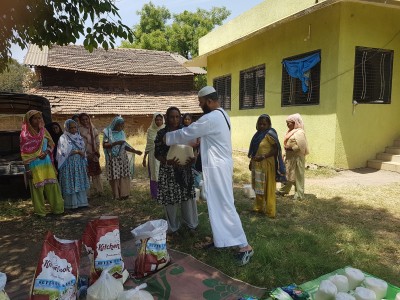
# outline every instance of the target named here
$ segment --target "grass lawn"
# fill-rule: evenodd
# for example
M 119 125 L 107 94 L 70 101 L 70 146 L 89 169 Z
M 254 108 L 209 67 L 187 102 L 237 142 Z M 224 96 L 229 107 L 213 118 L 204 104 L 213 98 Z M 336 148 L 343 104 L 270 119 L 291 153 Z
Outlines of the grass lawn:
M 193 237 L 183 228 L 180 236 L 170 241 L 169 247 L 191 254 L 200 260 L 219 269 L 228 275 L 260 287 L 272 288 L 293 283 L 300 284 L 342 267 L 351 265 L 400 287 L 400 248 L 399 244 L 400 230 L 400 183 L 380 186 L 332 186 L 328 184 L 306 185 L 306 200 L 293 202 L 292 197 L 277 197 L 277 218 L 272 219 L 251 212 L 252 200 L 246 198 L 241 187 L 250 182 L 247 157 L 243 153 L 234 152 L 234 189 L 236 205 L 249 241 L 256 251 L 249 265 L 238 268 L 232 258 L 233 250 L 228 249 L 220 250 L 214 249 L 208 250 L 198 249 L 197 245 L 212 236 L 205 202 L 199 201 L 198 206 L 200 223 L 197 235 Z M 66 215 L 59 219 L 38 219 L 29 215 L 33 212 L 30 200 L 0 201 L 0 233 L 1 238 L 0 256 L 7 258 L 0 262 L 0 270 L 12 274 L 11 278 L 24 272 L 34 270 L 43 238 L 47 230 L 51 230 L 61 238 L 79 238 L 87 221 L 93 218 L 106 214 L 119 216 L 121 225 L 121 237 L 123 241 L 131 239 L 130 230 L 147 221 L 164 217 L 163 207 L 151 200 L 146 170 L 141 165 L 142 157 L 136 157 L 136 171 L 130 200 L 122 201 L 112 201 L 109 185 L 105 182 L 105 196 L 90 200 L 91 208 L 83 212 Z M 306 178 L 327 178 L 336 176 L 336 172 L 328 169 L 306 170 Z M 129 141 L 136 149 L 144 149 L 145 140 L 143 134 Z M 19 240 L 30 246 L 10 254 L 12 243 Z M 21 265 L 19 261 L 22 256 L 27 260 L 25 265 Z M 16 228 L 15 232 L 9 228 Z M 31 248 L 28 253 L 26 248 Z

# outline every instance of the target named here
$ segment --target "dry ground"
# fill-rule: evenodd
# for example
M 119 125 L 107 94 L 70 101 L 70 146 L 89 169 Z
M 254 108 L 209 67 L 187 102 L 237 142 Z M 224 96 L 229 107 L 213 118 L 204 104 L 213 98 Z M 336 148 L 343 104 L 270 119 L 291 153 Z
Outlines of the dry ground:
M 382 170 L 377 170 L 369 168 L 359 168 L 361 169 L 347 170 L 337 172 L 337 176 L 330 177 L 326 178 L 306 178 L 306 185 L 317 185 L 324 184 L 322 185 L 345 186 L 378 186 L 385 185 L 393 183 L 400 183 L 400 173 L 393 172 Z

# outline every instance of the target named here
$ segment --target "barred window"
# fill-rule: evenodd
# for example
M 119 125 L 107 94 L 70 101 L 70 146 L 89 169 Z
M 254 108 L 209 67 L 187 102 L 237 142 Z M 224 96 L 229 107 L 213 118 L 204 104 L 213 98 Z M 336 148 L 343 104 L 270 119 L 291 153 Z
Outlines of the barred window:
M 231 75 L 228 75 L 220 77 L 214 79 L 213 81 L 213 85 L 215 89 L 217 92 L 218 98 L 220 102 L 221 107 L 225 110 L 230 110 L 231 108 Z
M 320 96 L 320 79 L 321 61 L 320 61 L 304 74 L 308 77 L 307 84 L 307 90 L 308 91 L 304 92 L 302 86 L 302 82 L 299 78 L 291 77 L 286 69 L 284 64 L 282 64 L 282 79 L 281 102 L 281 106 L 290 106 L 313 105 L 318 105 Z M 321 55 L 321 50 L 314 51 L 290 57 L 284 59 L 284 61 L 290 61 L 302 59 L 317 54 Z
M 394 51 L 390 50 L 361 47 L 356 47 L 355 52 L 354 82 L 353 93 L 353 99 L 359 103 L 390 103 L 391 101 L 392 75 L 393 63 L 393 57 Z
M 263 108 L 265 107 L 265 64 L 241 71 L 240 72 L 240 83 L 239 88 L 240 92 L 239 101 L 240 109 Z

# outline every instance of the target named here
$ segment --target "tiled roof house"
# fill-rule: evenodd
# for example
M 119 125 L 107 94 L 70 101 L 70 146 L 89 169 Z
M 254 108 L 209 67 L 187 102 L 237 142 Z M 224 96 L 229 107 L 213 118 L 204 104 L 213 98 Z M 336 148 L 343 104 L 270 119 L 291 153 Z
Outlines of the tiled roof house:
M 127 130 L 131 132 L 142 126 L 146 128 L 149 125 L 153 112 L 165 112 L 168 107 L 177 106 L 184 113 L 200 114 L 201 110 L 198 105 L 197 94 L 193 86 L 195 74 L 206 74 L 204 69 L 196 67 L 185 67 L 181 65 L 187 60 L 180 55 L 162 51 L 158 51 L 138 49 L 113 49 L 106 51 L 102 49 L 96 49 L 91 53 L 82 47 L 76 45 L 45 47 L 41 48 L 31 44 L 24 61 L 26 65 L 34 67 L 40 82 L 40 86 L 31 90 L 30 93 L 46 97 L 50 101 L 53 117 L 57 121 L 62 122 L 76 113 L 86 112 L 96 119 L 95 124 L 100 128 L 106 126 L 115 115 L 122 115 L 127 120 L 126 124 Z

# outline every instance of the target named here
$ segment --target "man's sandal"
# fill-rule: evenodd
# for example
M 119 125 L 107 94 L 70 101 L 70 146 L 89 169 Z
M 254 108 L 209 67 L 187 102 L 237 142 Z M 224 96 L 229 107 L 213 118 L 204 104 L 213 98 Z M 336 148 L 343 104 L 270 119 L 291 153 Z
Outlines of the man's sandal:
M 253 255 L 254 254 L 254 250 L 252 248 L 251 250 L 240 252 L 236 254 L 236 259 L 238 263 L 239 266 L 243 266 L 249 263 L 250 259 Z

